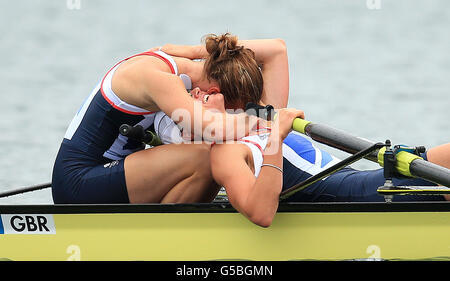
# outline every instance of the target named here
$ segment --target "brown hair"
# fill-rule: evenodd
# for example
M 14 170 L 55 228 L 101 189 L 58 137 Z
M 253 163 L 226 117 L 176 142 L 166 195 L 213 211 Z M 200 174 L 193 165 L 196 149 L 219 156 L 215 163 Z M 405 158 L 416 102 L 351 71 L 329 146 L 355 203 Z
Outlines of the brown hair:
M 225 104 L 226 108 L 243 108 L 249 102 L 258 103 L 262 97 L 263 85 L 263 79 L 261 71 L 256 61 L 254 52 L 251 50 L 242 46 L 237 46 L 238 38 L 228 33 L 219 36 L 211 34 L 204 37 L 206 49 L 209 54 L 205 62 L 204 71 L 206 77 L 209 81 L 213 80 L 218 83 L 221 92 L 224 96 Z

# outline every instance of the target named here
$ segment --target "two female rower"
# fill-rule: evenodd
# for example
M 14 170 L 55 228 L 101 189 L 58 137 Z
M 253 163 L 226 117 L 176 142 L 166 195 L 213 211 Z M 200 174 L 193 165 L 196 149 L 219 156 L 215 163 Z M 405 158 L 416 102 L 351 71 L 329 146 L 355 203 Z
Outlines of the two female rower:
M 168 55 L 163 51 L 171 45 L 166 45 L 160 50 L 153 50 L 132 56 L 121 61 L 110 69 L 88 97 L 73 119 L 65 134 L 54 165 L 52 180 L 52 190 L 54 203 L 125 203 L 162 202 L 207 202 L 212 200 L 218 191 L 218 186 L 213 183 L 210 170 L 210 146 L 201 144 L 167 145 L 145 149 L 142 143 L 118 134 L 121 124 L 140 125 L 145 129 L 152 126 L 157 112 L 163 112 L 169 116 L 181 110 L 185 112 L 190 122 L 179 122 L 184 129 L 194 134 L 199 132 L 193 129 L 200 128 L 200 138 L 205 129 L 212 128 L 223 131 L 216 136 L 208 135 L 213 140 L 242 137 L 243 133 L 223 124 L 229 123 L 245 123 L 247 133 L 257 121 L 243 113 L 230 115 L 224 112 L 213 112 L 206 116 L 204 107 L 194 114 L 195 103 L 186 91 L 197 87 L 210 94 L 222 92 L 227 103 L 233 107 L 242 107 L 247 102 L 256 102 L 263 95 L 264 101 L 285 106 L 288 95 L 280 95 L 272 89 L 277 88 L 279 73 L 288 72 L 286 49 L 282 40 L 260 40 L 238 41 L 235 36 L 225 34 L 221 36 L 210 35 L 205 38 L 205 45 L 182 48 L 183 53 Z

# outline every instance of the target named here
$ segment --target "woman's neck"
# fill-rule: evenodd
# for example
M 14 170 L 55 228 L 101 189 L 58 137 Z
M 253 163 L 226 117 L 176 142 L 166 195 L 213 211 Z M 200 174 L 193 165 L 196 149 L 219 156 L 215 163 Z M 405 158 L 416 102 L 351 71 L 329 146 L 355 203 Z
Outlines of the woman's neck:
M 188 75 L 191 79 L 193 88 L 197 87 L 202 82 L 204 82 L 203 69 L 204 63 L 203 59 L 202 61 L 195 61 L 185 58 L 177 57 L 173 57 L 177 65 L 179 74 L 184 74 Z

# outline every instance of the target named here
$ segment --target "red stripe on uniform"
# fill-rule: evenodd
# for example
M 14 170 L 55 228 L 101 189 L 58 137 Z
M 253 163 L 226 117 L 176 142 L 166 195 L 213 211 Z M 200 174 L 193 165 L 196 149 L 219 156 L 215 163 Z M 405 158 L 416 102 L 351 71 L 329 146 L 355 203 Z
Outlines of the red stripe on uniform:
M 113 66 L 106 74 L 103 78 L 101 83 L 100 88 L 102 95 L 107 102 L 113 107 L 118 110 L 132 115 L 145 115 L 155 113 L 150 111 L 146 112 L 135 112 L 126 110 L 114 104 L 106 95 L 103 90 L 103 85 L 104 81 L 107 76 L 111 71 L 113 69 L 122 62 L 137 56 L 146 55 L 153 56 L 159 58 L 165 62 L 167 63 L 171 70 L 172 74 L 176 74 L 174 68 L 168 59 L 167 59 L 160 55 L 153 52 L 142 52 L 144 53 L 137 54 L 129 57 L 120 61 Z
M 245 139 L 242 139 L 238 141 L 250 143 L 256 146 L 261 152 L 262 153 L 264 154 L 264 152 L 261 146 L 257 143 L 256 142 Z
M 153 56 L 159 58 L 164 61 L 168 65 L 171 70 L 172 74 L 176 74 L 175 71 L 174 67 L 173 66 L 168 59 L 156 53 L 152 52 L 145 52 L 137 55 L 146 55 Z

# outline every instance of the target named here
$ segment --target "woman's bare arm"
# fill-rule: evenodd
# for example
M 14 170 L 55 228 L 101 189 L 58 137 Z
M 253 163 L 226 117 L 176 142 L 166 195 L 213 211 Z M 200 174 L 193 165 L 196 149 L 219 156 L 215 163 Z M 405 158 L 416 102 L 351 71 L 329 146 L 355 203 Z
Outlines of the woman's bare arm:
M 155 47 L 150 49 L 149 51 L 155 51 L 160 50 L 172 56 L 187 58 L 192 60 L 205 58 L 209 55 L 208 54 L 204 46 L 202 45 L 183 45 L 169 44 L 169 43 L 159 47 Z
M 289 94 L 289 71 L 287 49 L 285 42 L 281 39 L 258 39 L 254 40 L 239 40 L 238 44 L 250 49 L 255 52 L 256 59 L 262 70 L 264 83 L 264 88 L 261 102 L 265 104 L 270 104 L 277 108 L 283 108 L 287 107 Z M 204 45 L 181 45 L 167 44 L 161 47 L 161 50 L 171 55 L 193 59 L 206 58 L 208 54 Z M 159 49 L 158 47 L 151 50 Z
M 214 145 L 211 151 L 211 165 L 213 177 L 218 184 L 225 187 L 229 200 L 233 207 L 254 223 L 260 226 L 265 227 L 270 226 L 276 213 L 278 207 L 279 197 L 282 187 L 282 172 L 272 167 L 263 167 L 257 179 L 247 164 L 246 160 L 249 152 L 248 148 L 242 144 L 223 144 L 221 145 Z M 265 157 L 265 161 L 281 167 L 282 163 L 281 146 L 278 153 Z
M 283 162 L 282 143 L 291 130 L 294 118 L 304 118 L 304 111 L 293 109 L 282 109 L 278 111 L 276 120 L 272 123 L 270 135 L 263 153 L 263 163 L 260 173 L 256 179 L 246 161 L 251 152 L 245 144 L 226 144 L 213 146 L 211 153 L 211 166 L 213 177 L 217 183 L 225 187 L 231 204 L 240 212 L 253 222 L 261 226 L 266 227 L 270 226 L 278 208 L 279 198 L 282 189 L 283 181 L 283 172 L 275 167 L 283 168 Z
M 113 78 L 116 93 L 125 92 L 121 97 L 126 96 L 125 102 L 132 101 L 132 104 L 152 111 L 159 110 L 163 111 L 186 130 L 202 139 L 219 142 L 223 140 L 237 139 L 246 135 L 257 124 L 257 118 L 244 113 L 236 114 L 206 110 L 200 103 L 194 101 L 188 94 L 182 81 L 179 77 L 168 72 L 165 65 L 157 59 L 151 57 L 136 60 L 130 68 Z
M 258 40 L 241 40 L 237 43 L 254 51 L 257 62 L 261 65 L 264 83 L 264 88 L 261 102 L 265 104 L 270 104 L 277 108 L 283 108 L 287 107 L 289 94 L 289 71 L 287 49 L 285 42 L 281 39 L 262 39 Z

